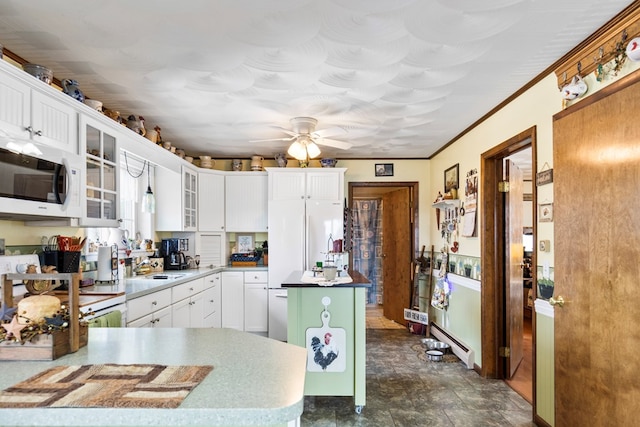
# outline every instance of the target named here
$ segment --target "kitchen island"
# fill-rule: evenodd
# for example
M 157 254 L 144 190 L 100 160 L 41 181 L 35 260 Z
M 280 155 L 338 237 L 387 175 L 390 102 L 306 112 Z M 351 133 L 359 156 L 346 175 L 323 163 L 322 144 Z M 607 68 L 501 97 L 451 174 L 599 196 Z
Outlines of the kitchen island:
M 0 377 L 0 389 L 5 389 L 51 367 L 65 365 L 107 364 L 213 365 L 213 369 L 176 409 L 110 408 L 66 408 L 0 409 L 0 425 L 5 426 L 264 426 L 294 426 L 303 412 L 303 395 L 306 355 L 305 350 L 296 346 L 230 329 L 126 328 L 90 328 L 88 345 L 73 353 L 52 361 L 39 362 L 29 361 L 3 362 Z
M 337 283 L 325 283 L 319 279 L 315 284 L 311 272 L 294 271 L 281 285 L 287 289 L 288 331 L 288 342 L 305 348 L 307 363 L 307 370 L 304 389 L 304 395 L 345 396 L 354 396 L 355 412 L 360 413 L 366 401 L 366 289 L 371 286 L 369 281 L 357 271 L 349 271 L 349 277 L 338 277 Z

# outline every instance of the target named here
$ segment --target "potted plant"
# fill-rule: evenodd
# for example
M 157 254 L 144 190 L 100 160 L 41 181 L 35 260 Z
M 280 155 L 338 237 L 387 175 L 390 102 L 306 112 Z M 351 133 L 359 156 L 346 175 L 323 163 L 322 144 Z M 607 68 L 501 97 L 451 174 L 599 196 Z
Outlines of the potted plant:
M 538 292 L 538 296 L 544 299 L 548 299 L 553 296 L 554 286 L 554 281 L 548 278 L 542 278 L 537 280 Z
M 465 276 L 469 278 L 471 277 L 472 265 L 470 264 L 465 263 L 464 266 L 464 272 Z

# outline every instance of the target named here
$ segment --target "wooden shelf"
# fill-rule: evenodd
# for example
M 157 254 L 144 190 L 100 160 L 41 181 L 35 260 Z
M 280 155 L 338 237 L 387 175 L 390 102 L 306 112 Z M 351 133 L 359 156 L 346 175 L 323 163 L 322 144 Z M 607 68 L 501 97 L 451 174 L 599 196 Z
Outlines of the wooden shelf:
M 443 200 L 433 203 L 432 206 L 433 208 L 442 209 L 448 209 L 460 207 L 461 201 L 458 199 L 443 199 Z

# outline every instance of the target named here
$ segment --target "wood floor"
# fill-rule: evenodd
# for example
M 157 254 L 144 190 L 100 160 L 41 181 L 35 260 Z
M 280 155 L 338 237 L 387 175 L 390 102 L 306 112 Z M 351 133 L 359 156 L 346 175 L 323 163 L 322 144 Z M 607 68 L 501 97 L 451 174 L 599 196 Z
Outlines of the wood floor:
M 523 359 L 512 379 L 506 380 L 505 381 L 508 385 L 530 403 L 532 403 L 533 389 L 532 352 L 532 333 L 531 318 L 527 318 L 525 317 L 523 325 Z
M 383 310 L 381 305 L 367 305 L 366 310 L 366 329 L 405 329 L 405 326 L 398 323 L 392 320 L 387 319 L 383 314 Z

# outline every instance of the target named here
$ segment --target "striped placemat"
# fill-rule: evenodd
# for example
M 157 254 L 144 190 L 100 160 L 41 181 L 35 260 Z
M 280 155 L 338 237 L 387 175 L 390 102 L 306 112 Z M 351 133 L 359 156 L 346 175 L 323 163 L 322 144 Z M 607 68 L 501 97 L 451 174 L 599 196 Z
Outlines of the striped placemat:
M 92 365 L 59 366 L 51 368 L 0 392 L 0 408 L 66 407 L 177 408 L 187 395 L 213 370 L 213 366 L 168 366 L 152 364 L 102 364 Z

